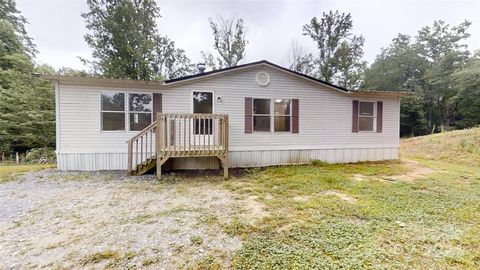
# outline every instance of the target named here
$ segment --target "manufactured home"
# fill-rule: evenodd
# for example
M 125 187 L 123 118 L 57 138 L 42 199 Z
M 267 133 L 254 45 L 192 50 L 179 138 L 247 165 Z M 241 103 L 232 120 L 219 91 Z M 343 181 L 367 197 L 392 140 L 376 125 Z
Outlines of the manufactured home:
M 164 81 L 148 81 L 60 76 L 42 76 L 54 82 L 56 94 L 56 149 L 58 170 L 127 170 L 129 174 L 139 175 L 155 169 L 160 179 L 162 166 L 172 169 L 217 169 L 222 167 L 227 178 L 229 167 L 249 167 L 309 163 L 312 159 L 333 163 L 343 163 L 397 159 L 399 154 L 399 135 L 400 97 L 409 93 L 401 92 L 348 90 L 282 67 L 266 61 L 260 61 Z

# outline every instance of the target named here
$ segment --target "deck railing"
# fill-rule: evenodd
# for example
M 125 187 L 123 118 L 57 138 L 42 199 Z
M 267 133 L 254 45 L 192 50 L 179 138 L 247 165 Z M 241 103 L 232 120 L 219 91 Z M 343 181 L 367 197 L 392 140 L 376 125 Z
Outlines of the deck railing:
M 132 172 L 135 167 L 140 164 L 150 162 L 148 161 L 156 158 L 155 140 L 155 136 L 154 132 L 157 126 L 157 122 L 155 121 L 132 138 L 128 140 L 128 173 Z
M 157 151 L 158 155 L 162 157 L 164 156 L 177 157 L 213 156 L 224 155 L 228 149 L 228 115 L 222 114 L 157 114 L 158 132 L 163 135 L 158 137 L 157 144 L 158 144 Z
M 227 162 L 228 144 L 228 115 L 224 114 L 188 114 L 158 113 L 154 122 L 129 140 L 128 141 L 128 173 L 135 173 L 141 165 L 148 169 L 151 162 L 156 162 L 157 170 L 157 178 L 161 175 L 161 166 L 169 157 L 193 157 L 216 156 L 221 160 L 225 171 L 225 177 L 228 177 L 228 166 Z

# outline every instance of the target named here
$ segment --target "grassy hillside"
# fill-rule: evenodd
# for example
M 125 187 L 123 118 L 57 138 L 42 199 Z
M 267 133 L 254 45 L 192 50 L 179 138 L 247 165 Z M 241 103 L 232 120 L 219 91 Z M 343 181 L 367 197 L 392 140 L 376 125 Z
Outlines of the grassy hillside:
M 470 166 L 480 166 L 480 128 L 473 128 L 471 129 L 459 130 L 424 136 L 401 140 L 401 157 L 432 161 L 439 161 Z
M 348 164 L 320 164 L 274 167 L 253 172 L 247 179 L 229 182 L 228 188 L 262 203 L 268 215 L 255 223 L 240 218 L 227 228 L 234 228 L 246 241 L 234 259 L 234 266 L 239 269 L 442 269 L 480 269 L 480 210 L 479 206 L 480 186 L 480 128 L 476 128 L 402 140 L 401 156 L 415 161 L 401 161 Z

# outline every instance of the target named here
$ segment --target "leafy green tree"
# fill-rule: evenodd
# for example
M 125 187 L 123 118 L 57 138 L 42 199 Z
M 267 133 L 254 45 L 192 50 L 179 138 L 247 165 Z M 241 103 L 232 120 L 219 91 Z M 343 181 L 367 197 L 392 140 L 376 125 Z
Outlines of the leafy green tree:
M 93 61 L 81 60 L 91 65 L 94 74 L 100 73 L 104 76 L 131 79 L 140 79 L 144 80 L 172 78 L 188 75 L 192 72 L 192 66 L 184 50 L 175 48 L 174 43 L 167 37 L 160 36 L 157 29 L 156 19 L 160 16 L 160 10 L 154 0 L 88 0 L 89 12 L 82 14 L 86 22 L 86 26 L 90 33 L 85 36 L 85 40 L 93 50 Z M 78 73 L 82 77 L 87 73 Z
M 311 53 L 307 53 L 304 48 L 299 45 L 296 41 L 292 41 L 287 55 L 288 67 L 291 70 L 304 74 L 311 76 L 314 76 L 315 68 L 315 61 L 313 56 Z
M 401 103 L 400 132 L 402 136 L 409 136 L 425 134 L 427 132 L 426 128 L 425 115 L 423 104 L 424 93 L 423 92 L 423 77 L 428 67 L 428 63 L 424 58 L 419 55 L 421 49 L 417 45 L 411 42 L 411 37 L 400 34 L 393 39 L 391 45 L 387 48 L 382 49 L 381 53 L 377 56 L 375 61 L 366 72 L 364 81 L 362 88 L 368 89 L 394 91 L 410 91 L 414 92 L 414 96 L 403 97 Z
M 88 44 L 93 50 L 93 57 L 95 60 L 91 63 L 105 76 L 123 78 L 148 80 L 155 77 L 153 66 L 156 60 L 155 54 L 155 50 L 157 31 L 155 19 L 159 16 L 159 9 L 154 0 L 86 0 L 90 10 L 82 15 L 86 22 L 86 26 L 90 33 L 85 35 L 85 39 Z
M 28 72 L 33 71 L 33 66 L 27 54 L 24 46 L 11 23 L 5 19 L 0 19 L 0 36 L 1 40 L 0 55 L 0 144 L 2 151 L 9 151 L 14 147 L 22 144 L 20 136 L 21 133 L 19 125 L 15 124 L 22 121 L 21 117 L 17 114 L 19 101 L 18 94 L 27 91 L 29 87 L 27 83 L 28 79 Z
M 303 26 L 303 34 L 311 38 L 317 43 L 318 53 L 318 57 L 316 61 L 318 68 L 315 76 L 329 83 L 334 83 L 349 89 L 357 89 L 361 84 L 366 66 L 366 62 L 362 60 L 363 52 L 364 39 L 361 35 L 357 36 L 352 34 L 353 21 L 350 14 L 348 14 L 330 11 L 329 13 L 323 13 L 322 18 L 318 19 L 315 17 L 311 19 L 310 23 Z
M 67 76 L 86 77 L 91 77 L 95 75 L 89 72 L 84 70 L 80 70 L 67 67 L 62 67 L 57 70 L 58 71 L 52 70 L 46 70 L 42 72 L 39 73 L 44 74 L 49 74 L 53 73 L 55 74 Z M 48 69 L 48 67 L 46 67 L 44 68 Z
M 457 119 L 458 121 L 454 124 L 458 128 L 466 128 L 480 125 L 480 51 L 478 51 L 475 56 L 471 58 L 464 69 L 457 71 L 453 74 L 453 81 L 458 92 L 456 99 L 458 111 Z
M 157 39 L 157 43 L 156 50 L 157 60 L 155 64 L 155 72 L 160 75 L 158 79 L 171 79 L 180 77 L 188 75 L 194 73 L 195 67 L 187 56 L 184 50 L 175 47 L 175 43 L 167 37 L 162 37 L 158 36 Z
M 212 69 L 218 69 L 236 66 L 245 56 L 246 45 L 248 44 L 246 37 L 246 28 L 243 19 L 238 19 L 232 18 L 227 20 L 219 15 L 215 21 L 211 18 L 208 19 L 214 36 L 214 48 L 219 56 L 216 57 L 211 54 L 202 53 L 206 65 Z
M 12 28 L 13 32 L 16 32 L 17 41 L 22 44 L 22 50 L 30 56 L 33 57 L 37 52 L 36 47 L 33 43 L 32 38 L 28 36 L 25 26 L 28 23 L 24 16 L 21 15 L 19 10 L 16 7 L 15 1 L 11 0 L 0 0 L 0 20 L 5 23 L 9 23 Z M 2 30 L 0 33 L 4 33 Z
M 34 64 L 31 58 L 34 46 L 25 40 L 32 40 L 26 37 L 23 31 L 25 20 L 18 20 L 19 25 L 14 25 L 11 21 L 14 16 L 22 18 L 15 9 L 0 18 L 0 122 L 0 151 L 23 151 L 35 147 L 41 147 L 45 149 L 54 145 L 55 137 L 54 130 L 54 94 L 50 83 L 33 76 L 36 71 Z
M 448 128 L 454 124 L 456 108 L 456 101 L 457 89 L 453 80 L 452 74 L 463 67 L 468 59 L 469 53 L 466 45 L 461 42 L 470 36 L 467 31 L 471 23 L 466 21 L 456 26 L 451 27 L 443 21 L 434 21 L 433 26 L 425 26 L 418 32 L 417 41 L 418 45 L 421 49 L 420 53 L 423 58 L 428 61 L 429 67 L 424 77 L 425 81 L 424 92 L 425 90 L 425 105 L 427 122 L 429 129 L 440 126 Z

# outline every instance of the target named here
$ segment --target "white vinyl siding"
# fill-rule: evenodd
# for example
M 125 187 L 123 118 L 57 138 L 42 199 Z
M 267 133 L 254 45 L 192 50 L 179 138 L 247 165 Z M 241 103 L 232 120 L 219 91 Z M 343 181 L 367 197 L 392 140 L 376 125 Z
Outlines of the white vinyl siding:
M 355 96 L 342 93 L 267 66 L 262 66 L 223 74 L 211 78 L 198 80 L 161 89 L 151 87 L 147 88 L 122 88 L 120 81 L 118 87 L 68 85 L 60 81 L 59 86 L 59 130 L 60 142 L 57 148 L 59 154 L 68 155 L 68 160 L 73 160 L 75 152 L 87 155 L 96 155 L 95 162 L 102 162 L 100 156 L 122 154 L 113 158 L 119 162 L 116 166 L 105 164 L 101 168 L 126 168 L 127 140 L 139 132 L 134 131 L 116 132 L 100 132 L 100 91 L 123 91 L 127 93 L 162 93 L 164 113 L 192 113 L 192 91 L 214 91 L 214 98 L 215 113 L 229 114 L 229 159 L 233 167 L 245 167 L 247 157 L 256 155 L 257 164 L 276 164 L 279 159 L 286 164 L 294 163 L 287 160 L 298 161 L 321 156 L 324 150 L 333 155 L 346 155 L 355 149 L 364 149 L 369 153 L 362 155 L 358 154 L 359 160 L 370 160 L 381 156 L 389 159 L 398 157 L 399 137 L 399 119 L 400 107 L 399 97 L 385 96 Z M 245 134 L 244 129 L 245 97 L 264 98 L 272 100 L 280 97 L 284 99 L 299 99 L 299 133 L 283 132 L 256 132 Z M 368 132 L 352 133 L 352 100 L 357 100 L 374 102 L 383 101 L 383 129 L 382 133 Z M 256 75 L 261 71 L 266 71 L 270 76 L 270 83 L 266 86 L 259 86 L 256 81 Z M 352 156 L 341 160 L 358 160 Z M 296 155 L 305 155 L 300 159 L 294 158 Z M 378 154 L 383 151 L 388 154 Z

